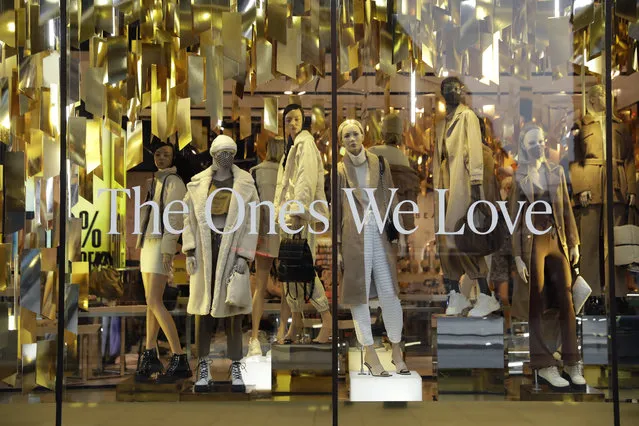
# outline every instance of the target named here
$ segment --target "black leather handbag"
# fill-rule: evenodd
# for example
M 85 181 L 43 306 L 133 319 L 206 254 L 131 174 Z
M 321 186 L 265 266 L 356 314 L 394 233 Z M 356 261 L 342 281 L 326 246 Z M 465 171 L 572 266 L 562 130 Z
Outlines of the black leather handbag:
M 281 241 L 278 257 L 277 274 L 279 281 L 285 283 L 310 283 L 314 282 L 316 274 L 312 254 L 306 239 L 298 236 L 294 236 L 290 238 L 286 238 Z

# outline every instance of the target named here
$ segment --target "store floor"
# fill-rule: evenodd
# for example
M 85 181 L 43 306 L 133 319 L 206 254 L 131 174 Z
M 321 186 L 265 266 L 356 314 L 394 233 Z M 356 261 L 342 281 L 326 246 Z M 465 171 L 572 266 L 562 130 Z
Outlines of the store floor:
M 612 403 L 575 403 L 511 402 L 439 402 L 434 403 L 411 404 L 407 407 L 385 407 L 380 403 L 339 405 L 339 420 L 341 425 L 356 426 L 387 426 L 391 424 L 432 426 L 436 425 L 461 426 L 605 426 L 613 424 Z M 229 402 L 219 403 L 136 403 L 64 404 L 63 423 L 66 426 L 153 425 L 189 424 L 194 425 L 224 425 L 231 424 L 293 426 L 330 426 L 333 419 L 329 404 L 306 402 L 252 402 L 238 403 Z M 49 426 L 54 424 L 55 404 L 41 403 L 37 404 L 0 404 L 0 423 L 4 426 Z M 621 404 L 622 426 L 639 426 L 639 404 Z

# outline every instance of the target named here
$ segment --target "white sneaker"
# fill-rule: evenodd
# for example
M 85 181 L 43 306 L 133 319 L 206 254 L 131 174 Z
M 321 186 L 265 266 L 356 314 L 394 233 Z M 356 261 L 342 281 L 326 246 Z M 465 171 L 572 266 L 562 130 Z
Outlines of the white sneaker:
M 581 363 L 577 363 L 576 365 L 570 366 L 564 365 L 562 377 L 570 382 L 573 387 L 581 389 L 585 389 L 587 384 L 585 379 L 583 376 L 583 368 Z
M 453 316 L 462 314 L 463 311 L 471 306 L 470 302 L 464 295 L 453 290 L 450 291 L 448 298 L 448 306 L 445 313 L 447 315 Z
M 488 315 L 493 312 L 497 311 L 501 309 L 501 305 L 497 300 L 494 295 L 488 296 L 480 292 L 477 301 L 474 307 L 469 311 L 468 316 L 471 317 L 484 317 Z
M 550 367 L 544 368 L 537 370 L 539 382 L 543 384 L 549 385 L 553 390 L 564 391 L 569 389 L 570 385 L 568 381 L 560 376 L 558 369 L 555 365 Z
M 245 392 L 246 388 L 243 379 L 241 369 L 246 367 L 239 361 L 234 361 L 231 365 L 229 373 L 231 381 L 232 388 L 232 392 Z
M 249 347 L 247 355 L 247 357 L 256 356 L 262 356 L 262 349 L 258 338 L 249 338 Z
M 198 363 L 197 370 L 197 380 L 193 388 L 194 392 L 209 392 L 213 388 L 214 382 L 210 374 L 209 364 L 207 359 L 200 359 Z

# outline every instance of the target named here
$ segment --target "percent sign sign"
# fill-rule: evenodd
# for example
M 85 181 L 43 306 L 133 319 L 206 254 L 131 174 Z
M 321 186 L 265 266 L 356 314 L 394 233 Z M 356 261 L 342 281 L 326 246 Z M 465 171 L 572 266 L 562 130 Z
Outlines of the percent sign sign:
M 91 219 L 88 211 L 83 211 L 79 213 L 82 225 L 82 229 L 86 231 L 85 235 L 82 242 L 82 248 L 86 248 L 85 247 L 90 237 L 91 241 L 92 248 L 99 248 L 101 245 L 101 237 L 102 233 L 100 229 L 94 229 L 94 228 L 98 213 L 97 211 L 93 213 L 93 217 Z

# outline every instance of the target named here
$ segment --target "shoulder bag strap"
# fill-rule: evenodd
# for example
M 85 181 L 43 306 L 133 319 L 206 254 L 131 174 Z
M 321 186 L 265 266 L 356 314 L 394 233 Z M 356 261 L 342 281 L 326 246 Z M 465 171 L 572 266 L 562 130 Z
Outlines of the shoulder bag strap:
M 167 174 L 162 181 L 159 209 L 160 211 L 160 224 L 161 234 L 164 234 L 164 224 L 162 219 L 164 208 L 165 186 L 165 184 L 167 180 L 170 176 L 175 176 L 181 180 L 181 177 L 175 173 L 170 173 L 172 174 Z

